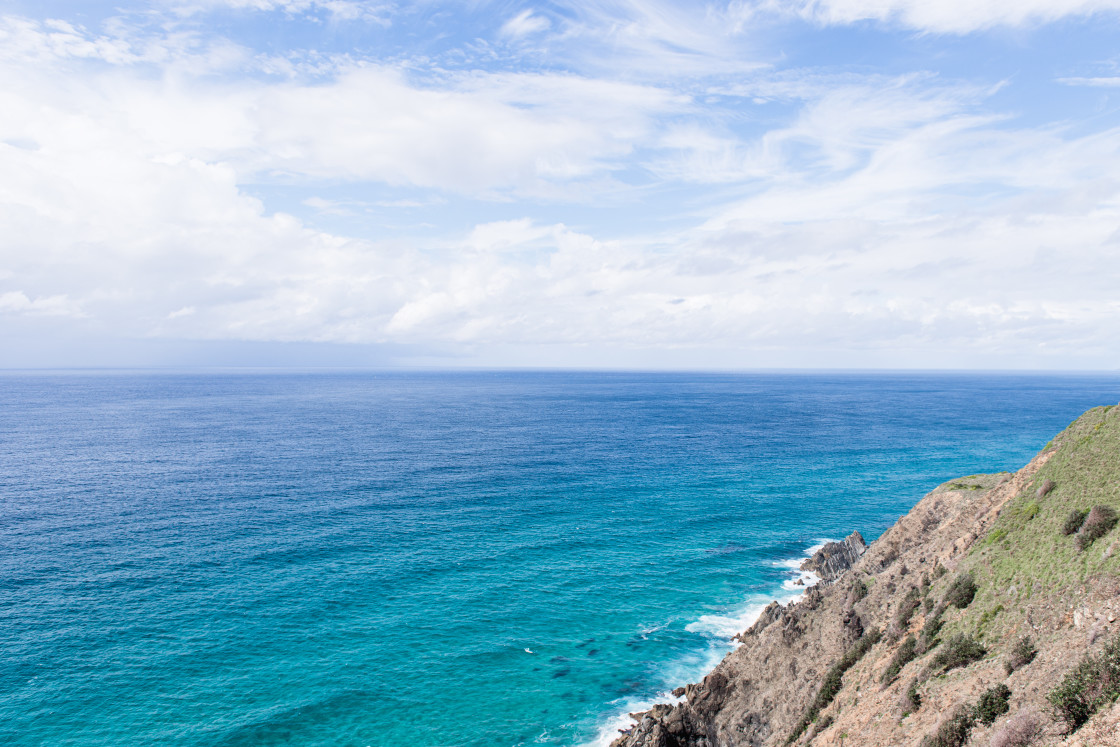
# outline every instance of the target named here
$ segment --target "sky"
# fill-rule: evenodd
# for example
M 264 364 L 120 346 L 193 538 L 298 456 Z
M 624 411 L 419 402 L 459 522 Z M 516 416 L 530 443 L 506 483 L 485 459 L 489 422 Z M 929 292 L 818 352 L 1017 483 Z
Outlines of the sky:
M 0 0 L 0 367 L 269 366 L 549 367 L 675 369 L 856 368 L 1118 370 L 1120 346 L 1120 0 L 738 0 L 732 2 L 445 0 Z

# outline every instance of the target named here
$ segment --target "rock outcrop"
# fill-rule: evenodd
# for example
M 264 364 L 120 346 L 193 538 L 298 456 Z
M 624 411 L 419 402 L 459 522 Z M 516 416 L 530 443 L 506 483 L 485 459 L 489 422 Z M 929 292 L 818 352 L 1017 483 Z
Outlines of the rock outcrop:
M 612 747 L 778 747 L 782 745 L 918 745 L 948 722 L 949 714 L 975 713 L 981 695 L 998 684 L 1009 688 L 1008 713 L 988 722 L 971 715 L 971 745 L 1007 744 L 1008 733 L 1034 734 L 1016 745 L 1120 745 L 1120 702 L 1099 701 L 1087 723 L 1075 726 L 1059 718 L 1050 698 L 1069 672 L 1090 655 L 1098 660 L 1120 642 L 1120 528 L 1113 529 L 1084 549 L 1062 528 L 1070 513 L 1102 505 L 1120 509 L 1120 411 L 1120 407 L 1089 410 L 1016 474 L 975 475 L 939 486 L 868 547 L 858 533 L 822 549 L 802 567 L 829 581 L 810 588 L 797 603 L 769 605 L 750 628 L 735 637 L 742 643 L 700 682 L 683 687 L 684 702 L 643 712 L 631 731 L 615 741 Z M 958 590 L 975 585 L 972 597 Z M 1028 643 L 1038 654 L 1022 655 Z
M 853 565 L 866 552 L 867 546 L 861 534 L 857 530 L 840 542 L 827 543 L 810 558 L 801 564 L 800 570 L 812 572 L 824 581 L 829 582 L 834 581 Z

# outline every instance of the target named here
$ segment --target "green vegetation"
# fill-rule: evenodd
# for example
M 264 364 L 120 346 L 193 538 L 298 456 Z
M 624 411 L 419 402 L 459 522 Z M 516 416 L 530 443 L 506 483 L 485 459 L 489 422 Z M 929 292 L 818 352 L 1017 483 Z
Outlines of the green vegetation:
M 1066 529 L 1072 510 L 1087 517 L 1094 505 L 1120 512 L 1120 466 L 1115 455 L 1120 454 L 1120 417 L 1107 415 L 1106 408 L 1093 408 L 1053 439 L 1054 450 L 1035 475 L 1034 483 L 1009 500 L 991 526 L 984 540 L 975 544 L 956 570 L 970 572 L 977 587 L 974 601 L 961 617 L 946 616 L 950 633 L 978 631 L 980 615 L 1002 603 L 1005 609 L 982 628 L 985 642 L 1014 641 L 1013 632 L 1023 628 L 1026 602 L 1041 595 L 1064 596 L 1098 579 L 1120 576 L 1120 544 L 1110 554 L 1105 552 L 1120 531 L 1104 522 L 1093 533 L 1108 529 L 1092 543 L 1086 534 L 1084 553 L 1070 535 L 1084 531 L 1080 525 Z M 1037 512 L 1026 507 L 1033 502 L 1038 506 Z M 1097 512 L 1105 520 L 1106 511 Z
M 976 719 L 985 725 L 991 725 L 999 716 L 1009 712 L 1010 689 L 1004 684 L 1000 683 L 982 693 L 975 707 L 974 712 Z
M 911 682 L 906 691 L 904 702 L 904 711 L 908 714 L 921 708 L 922 698 L 918 690 L 923 681 L 917 678 Z
M 902 601 L 897 611 L 894 623 L 891 627 L 889 638 L 891 640 L 897 640 L 908 627 L 911 619 L 921 604 L 921 595 L 918 588 L 911 588 Z
M 942 721 L 935 733 L 924 738 L 921 743 L 921 747 L 960 747 L 967 742 L 975 722 L 973 710 L 963 705 L 957 708 L 948 718 Z
M 863 657 L 871 647 L 880 640 L 881 635 L 878 630 L 874 629 L 858 640 L 827 673 L 815 699 L 795 730 L 787 740 L 787 744 L 793 742 L 814 722 L 821 711 L 829 705 L 841 689 L 843 675 Z
M 1049 693 L 1048 698 L 1056 717 L 1065 722 L 1069 732 L 1074 732 L 1087 722 L 1097 710 L 1112 703 L 1120 696 L 1120 634 L 1107 644 L 1099 655 L 1087 654 L 1078 665 L 1063 678 L 1062 682 Z
M 986 611 L 980 616 L 977 627 L 978 635 L 983 636 L 988 625 L 1002 612 L 1004 608 L 1002 604 L 997 604 L 996 607 Z
M 946 591 L 945 598 L 945 602 L 954 606 L 960 609 L 965 609 L 974 599 L 977 589 L 976 585 L 971 574 L 967 573 L 961 573 L 953 582 Z
M 947 606 L 942 602 L 926 618 L 919 636 L 917 651 L 918 655 L 924 653 L 934 648 L 939 643 L 937 636 L 943 625 L 942 618 Z
M 852 585 L 852 594 L 856 603 L 866 597 L 869 589 L 868 584 L 861 579 L 856 579 Z
M 1084 523 L 1089 511 L 1085 510 L 1072 510 L 1068 516 L 1062 528 L 1062 534 L 1067 536 L 1076 533 Z
M 1005 670 L 1008 675 L 1032 662 L 1037 654 L 1037 649 L 1032 639 L 1027 635 L 1018 639 L 1011 649 L 1005 662 Z
M 903 641 L 892 658 L 887 668 L 880 679 L 884 683 L 892 682 L 906 665 L 916 657 L 917 639 L 912 635 L 908 635 Z
M 959 632 L 945 642 L 933 659 L 934 666 L 942 671 L 946 671 L 970 664 L 984 657 L 987 651 L 980 643 L 970 636 Z

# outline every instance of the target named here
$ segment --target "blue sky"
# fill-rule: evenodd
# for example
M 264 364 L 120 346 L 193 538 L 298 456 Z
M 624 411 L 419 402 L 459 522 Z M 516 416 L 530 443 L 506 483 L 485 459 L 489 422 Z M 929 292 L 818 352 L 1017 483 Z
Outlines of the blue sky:
M 816 367 L 1116 369 L 1120 328 L 1120 0 L 837 0 L 677 3 L 601 0 L 567 3 L 316 0 L 167 0 L 107 3 L 0 0 L 0 339 L 5 366 L 263 365 L 383 365 L 698 368 Z

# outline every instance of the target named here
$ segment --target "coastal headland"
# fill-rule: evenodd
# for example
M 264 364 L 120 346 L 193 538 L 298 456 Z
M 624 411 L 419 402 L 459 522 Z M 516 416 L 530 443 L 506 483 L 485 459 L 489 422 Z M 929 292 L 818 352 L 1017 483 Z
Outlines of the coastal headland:
M 925 747 L 1055 745 L 1120 745 L 1120 528 L 1120 407 L 1100 407 L 1087 411 L 1016 473 L 971 475 L 939 485 L 869 546 L 856 531 L 842 542 L 826 546 L 803 566 L 823 579 L 794 603 L 769 605 L 754 624 L 734 638 L 742 644 L 702 679 L 673 691 L 682 701 L 633 714 L 635 722 L 611 747 L 776 747 L 780 745 L 921 745 Z

